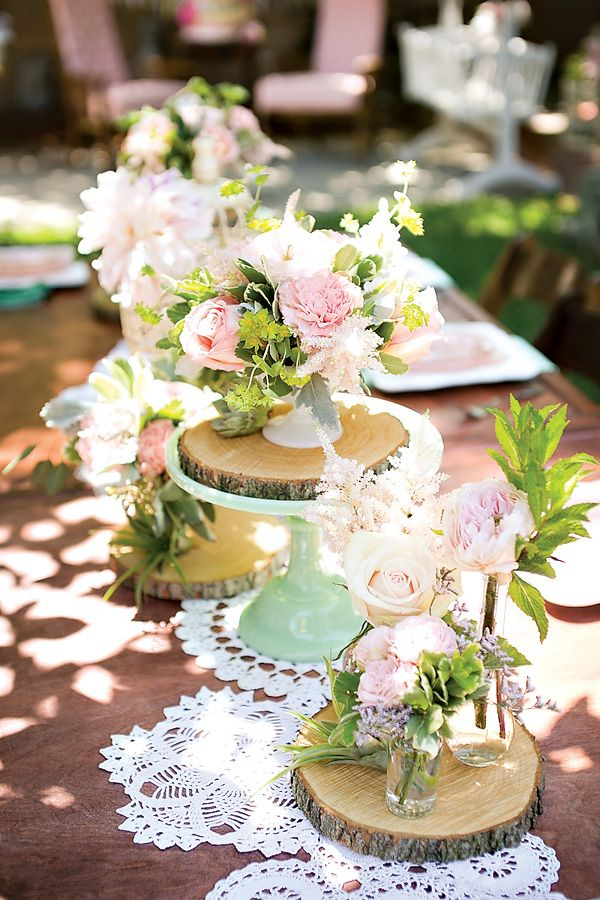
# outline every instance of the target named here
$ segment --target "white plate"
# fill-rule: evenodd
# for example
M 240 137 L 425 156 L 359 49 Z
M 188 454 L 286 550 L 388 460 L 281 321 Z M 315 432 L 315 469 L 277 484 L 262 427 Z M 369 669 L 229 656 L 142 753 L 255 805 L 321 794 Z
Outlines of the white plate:
M 76 260 L 65 267 L 55 271 L 41 272 L 25 276 L 0 277 L 0 290 L 10 290 L 22 288 L 27 288 L 40 283 L 52 288 L 72 288 L 84 286 L 88 283 L 90 275 L 87 263 L 82 260 Z
M 428 356 L 413 365 L 407 375 L 399 376 L 385 373 L 369 372 L 368 380 L 372 386 L 384 392 L 394 393 L 435 390 L 448 387 L 500 382 L 529 380 L 544 372 L 556 371 L 556 366 L 522 338 L 509 334 L 492 323 L 482 322 L 461 323 L 447 323 L 444 329 L 444 339 L 434 343 Z

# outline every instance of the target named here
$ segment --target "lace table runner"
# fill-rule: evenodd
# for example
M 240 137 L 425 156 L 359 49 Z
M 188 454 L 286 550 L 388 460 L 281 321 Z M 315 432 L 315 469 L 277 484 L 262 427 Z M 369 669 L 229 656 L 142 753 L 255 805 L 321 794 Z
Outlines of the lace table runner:
M 184 652 L 195 657 L 199 667 L 213 670 L 216 677 L 223 681 L 234 682 L 243 690 L 262 690 L 267 696 L 280 698 L 286 696 L 289 708 L 296 709 L 307 703 L 313 712 L 324 706 L 328 699 L 329 686 L 324 663 L 292 663 L 269 658 L 248 647 L 237 635 L 237 627 L 242 610 L 257 592 L 249 591 L 229 599 L 209 601 L 185 600 L 181 604 L 182 610 L 175 615 L 176 635 L 181 639 Z
M 555 853 L 538 838 L 529 834 L 519 847 L 461 862 L 417 866 L 358 855 L 321 837 L 295 806 L 288 778 L 266 784 L 286 765 L 287 757 L 276 747 L 294 740 L 298 725 L 289 708 L 306 713 L 315 711 L 314 697 L 283 704 L 270 699 L 254 701 L 253 692 L 234 693 L 228 686 L 216 693 L 203 686 L 195 697 L 182 697 L 178 706 L 165 709 L 165 718 L 149 731 L 135 726 L 130 734 L 112 736 L 112 745 L 101 752 L 105 759 L 99 766 L 110 773 L 110 781 L 121 784 L 130 801 L 117 811 L 125 818 L 118 828 L 132 832 L 135 843 L 152 843 L 161 849 L 176 846 L 188 851 L 202 843 L 233 845 L 239 852 L 260 850 L 267 859 L 231 873 L 207 895 L 211 898 L 302 900 L 351 896 L 366 900 L 408 893 L 411 897 L 480 900 L 499 898 L 549 897 L 552 884 L 557 880 L 559 866 Z M 297 854 L 303 848 L 310 856 L 310 861 L 271 859 L 279 853 Z

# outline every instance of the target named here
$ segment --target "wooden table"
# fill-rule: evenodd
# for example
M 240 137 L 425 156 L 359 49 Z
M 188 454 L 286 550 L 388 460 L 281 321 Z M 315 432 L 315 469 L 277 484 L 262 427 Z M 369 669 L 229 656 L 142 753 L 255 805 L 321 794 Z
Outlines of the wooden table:
M 229 871 L 261 858 L 259 853 L 239 854 L 232 848 L 203 845 L 191 852 L 133 845 L 131 835 L 118 830 L 117 808 L 126 802 L 124 793 L 99 768 L 99 748 L 109 745 L 111 734 L 128 732 L 135 723 L 149 728 L 162 718 L 163 708 L 177 703 L 181 694 L 194 695 L 203 684 L 217 690 L 223 685 L 183 653 L 168 621 L 176 606 L 165 601 L 153 601 L 137 614 L 129 591 L 122 588 L 108 605 L 99 598 L 113 577 L 106 563 L 106 543 L 111 521 L 103 501 L 83 491 L 50 498 L 21 490 L 19 481 L 5 479 L 0 505 L 0 601 L 2 605 L 0 692 L 3 701 L 0 728 L 3 863 L 0 867 L 0 894 L 8 898 L 200 898 Z M 600 780 L 600 606 L 581 609 L 550 608 L 550 635 L 540 648 L 530 623 L 514 609 L 508 626 L 515 643 L 534 658 L 536 683 L 543 694 L 554 697 L 563 709 L 559 715 L 537 712 L 528 715 L 527 724 L 537 734 L 548 763 L 545 811 L 535 831 L 556 850 L 562 866 L 558 889 L 576 900 L 600 895 L 600 832 L 597 809 Z M 26 443 L 41 440 L 40 456 L 59 452 L 60 441 L 40 426 L 36 411 L 49 396 L 67 385 L 83 381 L 93 362 L 116 342 L 118 327 L 93 319 L 83 291 L 61 292 L 39 308 L 3 314 L 0 320 L 0 402 L 3 406 L 0 454 L 4 462 Z M 444 468 L 451 476 L 448 487 L 496 472 L 484 449 L 493 441 L 491 419 L 478 417 L 484 405 L 506 405 L 509 385 L 490 385 L 400 396 L 401 402 L 420 410 L 428 409 L 446 441 Z M 600 457 L 600 410 L 559 375 L 544 375 L 530 383 L 511 386 L 519 397 L 531 396 L 537 404 L 568 400 L 571 420 L 564 454 L 584 449 Z M 442 296 L 443 311 L 451 319 L 483 319 L 481 312 L 456 292 Z M 593 566 L 600 544 L 591 545 L 589 579 L 596 580 Z

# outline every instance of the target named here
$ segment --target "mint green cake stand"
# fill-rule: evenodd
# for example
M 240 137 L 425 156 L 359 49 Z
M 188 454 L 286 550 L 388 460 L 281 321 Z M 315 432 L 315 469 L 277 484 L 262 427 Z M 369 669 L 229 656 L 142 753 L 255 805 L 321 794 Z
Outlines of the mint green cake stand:
M 354 611 L 348 591 L 340 584 L 341 576 L 329 575 L 323 571 L 320 559 L 320 528 L 305 521 L 301 516 L 315 501 L 271 500 L 224 492 L 195 481 L 182 471 L 179 458 L 178 443 L 183 430 L 179 429 L 169 440 L 166 452 L 167 471 L 172 480 L 192 497 L 215 505 L 248 513 L 285 516 L 291 533 L 290 556 L 286 574 L 272 578 L 242 612 L 238 632 L 246 644 L 267 657 L 294 662 L 319 662 L 323 656 L 336 655 L 360 629 L 363 620 Z M 431 450 L 429 470 L 437 471 L 442 458 L 443 442 L 438 430 L 424 417 L 405 407 L 389 402 L 369 398 L 369 407 L 374 406 L 399 418 L 410 435 L 417 428 L 423 427 L 428 446 Z M 235 555 L 235 546 L 231 546 L 231 554 Z

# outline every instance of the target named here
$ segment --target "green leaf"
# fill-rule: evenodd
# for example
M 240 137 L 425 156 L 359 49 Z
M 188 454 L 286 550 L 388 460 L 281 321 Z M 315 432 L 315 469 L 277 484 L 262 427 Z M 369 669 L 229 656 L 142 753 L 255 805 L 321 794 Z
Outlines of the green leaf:
M 313 417 L 320 426 L 335 431 L 339 426 L 339 417 L 337 409 L 331 398 L 329 387 L 321 375 L 317 373 L 313 375 L 307 383 L 301 388 L 296 399 L 296 404 L 301 407 L 305 407 L 309 409 Z
M 12 459 L 9 462 L 0 472 L 2 476 L 10 474 L 15 469 L 17 465 L 32 453 L 36 446 L 37 445 L 33 444 L 28 446 Z
M 135 312 L 145 324 L 152 326 L 157 326 L 162 321 L 162 314 L 152 309 L 151 307 L 138 303 L 135 307 Z
M 354 266 L 360 257 L 359 250 L 354 246 L 349 244 L 344 246 L 335 254 L 333 265 L 333 271 L 336 272 L 340 271 L 347 272 Z
M 508 664 L 511 668 L 522 666 L 531 665 L 530 660 L 516 648 L 512 645 L 503 637 L 497 635 L 497 640 L 499 647 L 511 660 Z M 486 669 L 501 668 L 507 664 L 505 660 L 501 659 L 493 653 L 489 652 L 485 655 L 484 664 Z
M 190 302 L 186 300 L 175 303 L 167 311 L 167 316 L 172 323 L 176 324 L 187 316 L 191 308 Z
M 489 408 L 486 410 L 495 417 L 495 431 L 498 442 L 506 454 L 511 464 L 516 468 L 520 468 L 520 456 L 518 443 L 516 442 L 515 433 L 505 413 L 499 409 Z
M 345 716 L 353 711 L 357 701 L 356 697 L 361 673 L 341 671 L 335 678 L 332 691 L 332 698 L 337 715 L 340 720 Z
M 265 274 L 257 269 L 250 263 L 240 258 L 235 260 L 235 264 L 241 273 L 247 277 L 250 283 L 259 284 L 269 284 L 268 279 Z
M 410 367 L 400 359 L 395 356 L 384 352 L 380 352 L 379 355 L 381 361 L 386 370 L 391 374 L 396 375 L 403 375 L 407 373 Z
M 508 591 L 510 597 L 521 610 L 534 621 L 538 629 L 541 642 L 547 636 L 549 624 L 544 599 L 538 589 L 534 587 L 525 581 L 516 574 L 513 574 Z

